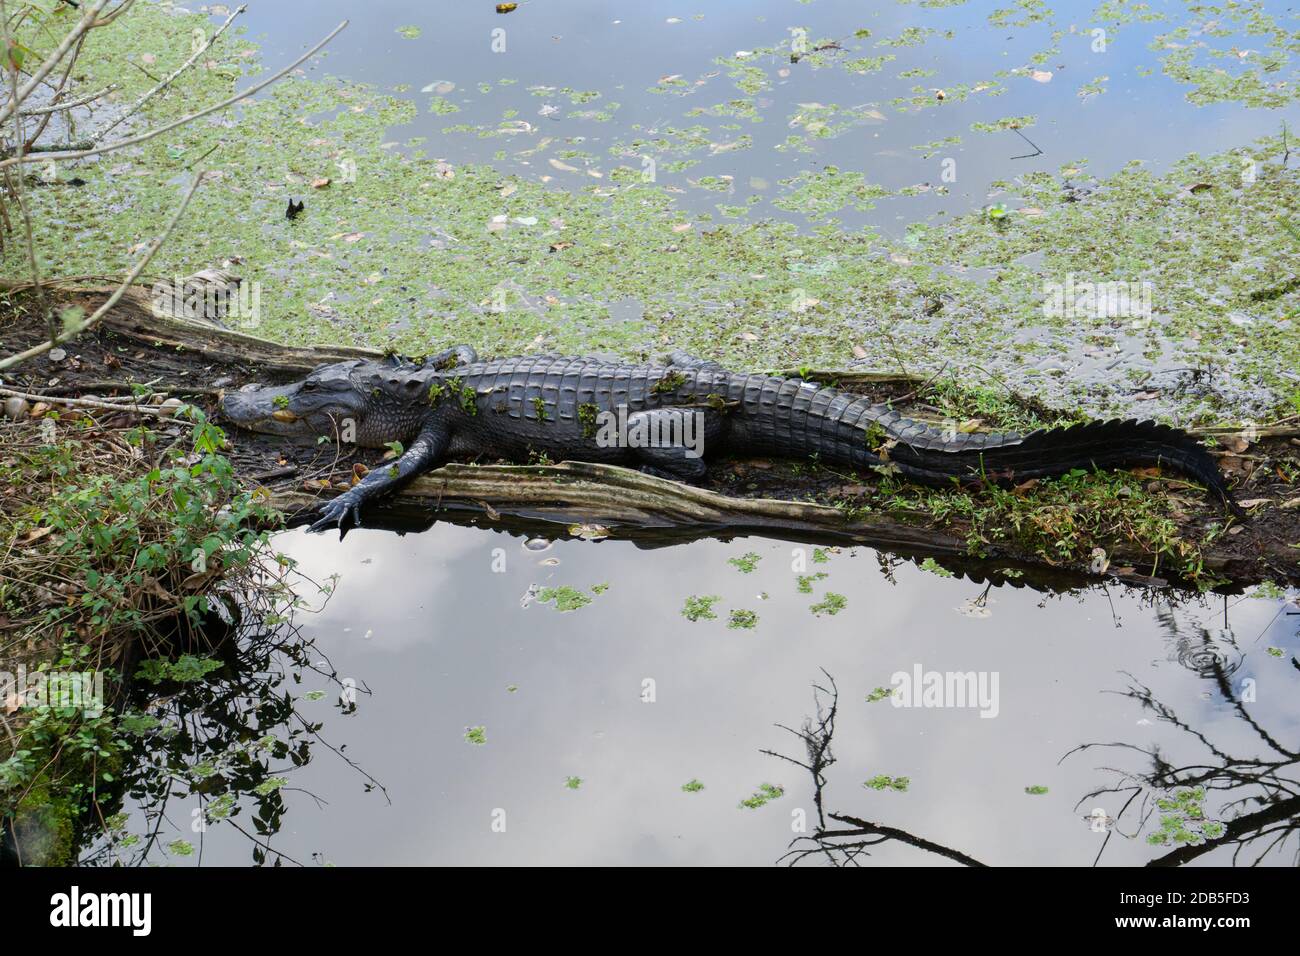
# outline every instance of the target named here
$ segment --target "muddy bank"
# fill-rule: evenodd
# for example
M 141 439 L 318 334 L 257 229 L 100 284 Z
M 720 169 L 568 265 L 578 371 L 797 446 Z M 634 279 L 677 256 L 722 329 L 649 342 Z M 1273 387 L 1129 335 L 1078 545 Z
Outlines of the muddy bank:
M 1055 482 L 1030 483 L 1009 493 L 957 493 L 885 487 L 873 476 L 860 476 L 797 462 L 727 458 L 714 462 L 702 487 L 689 487 L 622 468 L 578 463 L 507 465 L 486 461 L 452 463 L 415 481 L 402 494 L 366 516 L 374 525 L 413 530 L 439 517 L 486 522 L 532 534 L 534 522 L 601 526 L 591 534 L 630 537 L 652 544 L 698 536 L 758 533 L 864 544 L 914 557 L 931 556 L 975 575 L 1003 568 L 1074 580 L 1104 566 L 1104 574 L 1130 581 L 1240 587 L 1265 581 L 1300 583 L 1300 426 L 1290 422 L 1260 429 L 1253 443 L 1225 430 L 1213 436 L 1216 454 L 1250 513 L 1247 521 L 1229 521 L 1198 489 L 1151 469 L 1121 474 L 1063 499 Z M 217 326 L 153 314 L 146 288 L 130 292 L 99 328 L 83 336 L 57 360 L 41 357 L 15 370 L 3 387 L 28 396 L 29 405 L 74 397 L 96 401 L 95 415 L 133 416 L 132 410 L 112 411 L 135 383 L 146 383 L 154 406 L 168 398 L 187 399 L 215 414 L 219 391 L 251 381 L 287 381 L 320 363 L 380 354 L 362 348 L 287 346 Z M 348 486 L 357 465 L 372 466 L 384 457 L 375 450 L 296 445 L 271 437 L 230 430 L 230 458 L 245 481 L 263 488 L 291 522 L 305 517 L 320 500 Z M 893 403 L 915 418 L 940 418 L 933 381 L 896 374 L 828 371 L 808 373 Z M 23 311 L 24 291 L 17 289 L 0 321 L 1 355 L 38 343 L 43 328 Z M 1005 413 L 1017 418 L 1066 419 L 1069 415 L 1008 398 Z M 93 308 L 108 292 L 103 287 L 61 290 L 67 302 Z M 163 428 L 179 439 L 187 426 L 178 421 Z M 1094 515 L 1100 495 L 1109 514 L 1099 523 Z M 982 419 L 982 428 L 1007 423 Z

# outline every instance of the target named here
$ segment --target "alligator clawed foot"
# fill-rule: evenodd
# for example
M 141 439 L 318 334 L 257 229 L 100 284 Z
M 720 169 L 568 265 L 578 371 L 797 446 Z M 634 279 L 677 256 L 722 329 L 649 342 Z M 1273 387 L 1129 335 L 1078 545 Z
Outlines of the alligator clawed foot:
M 336 526 L 340 532 L 340 540 L 345 536 L 350 527 L 360 525 L 360 503 L 345 493 L 323 505 L 319 510 L 320 517 L 309 526 L 308 533 L 319 533 Z

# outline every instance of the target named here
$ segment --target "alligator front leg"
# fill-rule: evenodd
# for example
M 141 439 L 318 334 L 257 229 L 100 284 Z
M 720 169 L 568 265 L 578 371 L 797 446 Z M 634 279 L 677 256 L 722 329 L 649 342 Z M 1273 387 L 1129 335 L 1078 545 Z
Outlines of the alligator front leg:
M 405 452 L 396 461 L 374 469 L 359 483 L 322 506 L 319 512 L 320 517 L 309 527 L 309 532 L 321 532 L 333 526 L 339 527 L 342 536 L 349 527 L 349 518 L 352 525 L 360 525 L 360 508 L 366 502 L 393 492 L 419 474 L 432 468 L 447 449 L 450 439 L 450 431 L 444 427 L 431 427 L 424 429 Z

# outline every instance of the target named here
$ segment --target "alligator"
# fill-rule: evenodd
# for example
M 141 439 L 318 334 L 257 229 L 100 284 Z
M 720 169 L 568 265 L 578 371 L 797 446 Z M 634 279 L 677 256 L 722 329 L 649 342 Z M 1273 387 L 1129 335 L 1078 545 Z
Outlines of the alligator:
M 827 385 L 779 375 L 735 373 L 714 362 L 676 351 L 663 364 L 624 364 L 585 357 L 540 355 L 481 360 L 470 346 L 457 346 L 423 359 L 352 360 L 318 366 L 305 379 L 285 386 L 249 385 L 222 395 L 222 414 L 238 427 L 298 439 L 330 439 L 369 448 L 396 447 L 402 452 L 390 465 L 373 469 L 358 484 L 322 506 L 310 531 L 360 524 L 361 505 L 392 492 L 450 456 L 481 455 L 516 461 L 548 459 L 629 464 L 661 476 L 697 483 L 707 472 L 705 457 L 724 452 L 816 460 L 863 471 L 878 470 L 932 486 L 1015 482 L 1060 475 L 1077 468 L 1168 465 L 1201 482 L 1235 513 L 1240 513 L 1213 459 L 1193 437 L 1178 429 L 1148 421 L 1108 420 L 1029 432 L 966 432 L 910 419 L 885 404 Z

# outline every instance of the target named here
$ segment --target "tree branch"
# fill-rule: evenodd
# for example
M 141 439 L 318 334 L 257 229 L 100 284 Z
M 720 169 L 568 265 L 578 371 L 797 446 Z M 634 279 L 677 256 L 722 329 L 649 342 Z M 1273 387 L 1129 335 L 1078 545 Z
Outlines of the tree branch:
M 177 77 L 194 64 L 200 57 L 206 53 L 237 17 L 246 11 L 246 5 L 241 5 L 232 12 L 221 26 L 194 51 L 191 56 L 174 71 L 140 97 L 114 120 L 102 129 L 91 136 L 91 142 L 96 144 L 100 142 L 106 134 L 141 109 L 152 97 L 175 81 Z
M 33 74 L 30 80 L 5 103 L 0 106 L 0 123 L 6 121 L 16 112 L 23 102 L 44 79 L 62 60 L 87 31 L 97 25 L 97 18 L 109 0 L 95 0 L 84 11 L 81 18 L 71 31 Z
M 203 117 L 219 111 L 254 94 L 289 73 L 319 51 L 336 35 L 347 26 L 349 21 L 344 20 L 319 42 L 295 61 L 268 78 L 221 102 L 190 114 L 156 129 L 123 140 L 89 149 L 47 153 L 42 154 L 41 160 L 72 160 L 113 151 L 144 142 Z M 22 162 L 31 161 L 29 157 L 13 156 L 0 162 L 0 169 Z

